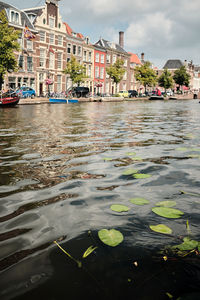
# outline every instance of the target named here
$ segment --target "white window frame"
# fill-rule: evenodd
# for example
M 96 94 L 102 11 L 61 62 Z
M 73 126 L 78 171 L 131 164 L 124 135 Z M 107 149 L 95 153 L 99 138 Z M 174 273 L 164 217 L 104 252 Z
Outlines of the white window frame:
M 32 51 L 33 49 L 33 41 L 29 40 L 27 40 L 27 50 Z
M 60 92 L 58 93 L 62 92 L 62 75 L 57 75 L 57 92 Z
M 10 21 L 11 23 L 20 25 L 21 23 L 21 16 L 19 12 L 12 10 L 10 12 Z M 18 19 L 15 17 L 18 16 Z
M 95 78 L 99 78 L 99 66 L 95 66 Z
M 112 63 L 114 64 L 116 62 L 117 58 L 115 54 L 114 54 L 112 58 Z
M 105 71 L 104 67 L 101 67 L 100 70 L 100 79 L 104 79 L 104 71 Z
M 101 63 L 104 64 L 105 59 L 104 58 L 104 54 L 101 54 Z
M 99 63 L 99 53 L 96 53 L 95 56 L 95 62 Z
M 46 35 L 45 31 L 40 31 L 40 42 L 45 42 L 45 39 Z
M 53 45 L 55 41 L 55 35 L 52 33 L 50 33 L 49 36 L 49 44 Z
M 110 54 L 107 54 L 106 57 L 106 63 L 110 63 L 110 58 L 111 60 Z
M 57 55 L 57 67 L 58 69 L 62 69 L 62 52 L 58 52 Z
M 39 64 L 41 68 L 42 68 L 46 67 L 45 60 L 46 62 L 45 50 L 46 52 L 45 48 L 40 48 L 40 49 Z
M 62 35 L 58 35 L 57 39 L 58 37 L 58 45 L 61 46 L 63 45 L 63 36 Z
M 55 54 L 51 52 L 49 52 L 49 69 L 54 69 L 55 67 Z
M 49 26 L 50 28 L 54 28 L 55 26 L 55 18 L 49 17 Z

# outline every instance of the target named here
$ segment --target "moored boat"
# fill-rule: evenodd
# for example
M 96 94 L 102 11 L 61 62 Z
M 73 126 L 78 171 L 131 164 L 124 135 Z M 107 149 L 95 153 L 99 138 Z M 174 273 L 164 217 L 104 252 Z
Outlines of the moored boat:
M 49 98 L 49 102 L 52 103 L 78 103 L 78 99 L 73 99 L 59 98 Z
M 19 95 L 15 94 L 17 93 L 12 92 L 12 93 L 7 92 L 5 93 L 0 94 L 0 107 L 12 107 L 18 104 L 18 103 L 20 99 Z
M 163 96 L 153 95 L 150 97 L 149 96 L 149 100 L 164 100 L 164 97 Z

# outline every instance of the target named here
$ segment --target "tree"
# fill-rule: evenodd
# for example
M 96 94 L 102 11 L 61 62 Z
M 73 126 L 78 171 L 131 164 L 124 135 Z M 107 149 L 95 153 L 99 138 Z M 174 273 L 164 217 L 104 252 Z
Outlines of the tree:
M 14 51 L 19 51 L 20 47 L 18 42 L 19 32 L 14 29 L 14 28 L 9 26 L 8 23 L 6 15 L 5 10 L 0 11 L 0 90 L 2 89 L 2 85 L 4 81 L 4 78 L 7 72 L 14 71 L 18 70 L 18 65 L 17 60 L 15 56 Z
M 177 69 L 174 73 L 173 80 L 174 78 L 175 83 L 179 85 L 180 86 L 184 85 L 188 87 L 190 82 L 190 79 L 191 77 L 189 73 L 188 74 L 185 66 L 180 67 L 178 70 Z
M 122 79 L 125 72 L 125 69 L 123 68 L 124 62 L 122 59 L 117 59 L 115 63 L 109 67 L 106 68 L 106 71 L 107 73 L 116 85 L 117 86 L 118 84 Z
M 67 61 L 66 68 L 62 71 L 66 74 L 69 74 L 72 81 L 72 85 L 77 84 L 79 87 L 81 82 L 84 82 L 84 80 L 86 77 L 86 68 L 84 66 L 77 62 L 76 58 L 75 58 L 72 54 L 71 59 L 68 63 Z
M 167 70 L 169 69 L 164 69 L 163 73 L 161 75 L 158 79 L 158 82 L 161 87 L 164 87 L 165 91 L 166 94 L 166 90 L 170 88 L 172 88 L 174 83 L 172 75 L 170 71 Z
M 136 80 L 140 82 L 145 88 L 145 94 L 146 92 L 147 86 L 155 86 L 157 82 L 157 76 L 154 70 L 150 67 L 151 65 L 151 63 L 149 62 L 145 62 L 144 65 L 138 66 L 136 66 L 135 71 L 135 76 Z

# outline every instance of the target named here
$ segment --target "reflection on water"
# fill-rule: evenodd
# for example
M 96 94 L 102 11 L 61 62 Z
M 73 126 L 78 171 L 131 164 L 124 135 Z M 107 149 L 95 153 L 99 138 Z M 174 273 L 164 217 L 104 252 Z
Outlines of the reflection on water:
M 168 245 L 178 244 L 187 235 L 186 224 L 188 220 L 193 239 L 200 241 L 199 222 L 200 195 L 199 191 L 200 181 L 200 127 L 199 123 L 200 107 L 196 101 L 182 102 L 171 101 L 165 102 L 99 103 L 87 103 L 75 105 L 58 105 L 22 106 L 11 109 L 0 110 L 0 247 L 0 272 L 1 299 L 35 299 L 39 295 L 45 299 L 79 299 L 84 296 L 102 299 L 123 299 L 124 295 L 134 295 L 134 299 L 168 299 L 167 292 L 176 298 L 184 293 L 199 293 L 200 278 L 199 255 L 190 256 L 180 259 L 164 261 L 159 251 Z M 176 200 L 176 208 L 185 212 L 181 219 L 165 219 L 154 214 L 151 210 L 157 202 L 163 200 Z M 124 236 L 123 244 L 111 249 L 99 241 L 97 231 L 103 228 L 114 228 L 120 230 Z M 83 263 L 83 268 L 79 270 L 75 264 L 53 244 L 53 240 L 59 240 L 63 247 L 74 257 L 81 260 L 84 252 L 89 246 L 94 245 L 98 247 Z M 173 231 L 172 236 L 159 234 L 151 231 L 148 225 L 156 225 L 161 223 L 169 226 Z M 131 168 L 136 169 L 139 173 L 152 175 L 145 179 L 137 179 L 130 175 L 123 175 L 124 171 Z M 129 200 L 134 197 L 144 197 L 150 201 L 150 205 L 140 206 L 131 204 Z M 125 204 L 131 209 L 125 213 L 116 213 L 109 208 L 113 204 Z

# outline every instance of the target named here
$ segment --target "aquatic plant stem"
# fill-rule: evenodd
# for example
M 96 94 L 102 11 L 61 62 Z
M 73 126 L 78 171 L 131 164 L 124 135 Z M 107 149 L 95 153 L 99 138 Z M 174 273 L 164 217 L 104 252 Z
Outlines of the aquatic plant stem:
M 79 268 L 83 267 L 82 266 L 82 262 L 78 260 L 77 260 L 73 257 L 65 250 L 55 241 L 54 240 L 54 244 L 56 244 L 59 249 L 63 252 L 71 259 L 76 262 Z

